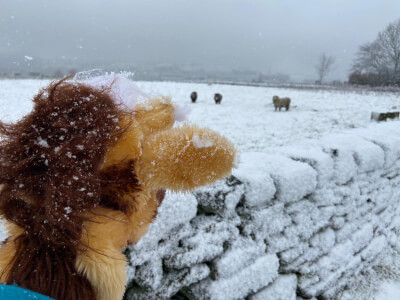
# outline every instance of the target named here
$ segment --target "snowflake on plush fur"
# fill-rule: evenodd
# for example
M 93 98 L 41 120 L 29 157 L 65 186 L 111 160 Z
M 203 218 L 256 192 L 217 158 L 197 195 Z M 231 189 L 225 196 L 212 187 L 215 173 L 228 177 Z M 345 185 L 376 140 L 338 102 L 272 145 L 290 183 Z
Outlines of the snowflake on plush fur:
M 188 125 L 173 128 L 176 117 L 182 115 L 167 98 L 156 98 L 138 102 L 128 98 L 134 94 L 134 89 L 122 89 L 120 79 L 116 77 L 111 81 L 103 78 L 98 82 L 80 82 L 63 80 L 51 84 L 35 97 L 33 111 L 15 124 L 0 124 L 0 217 L 5 221 L 9 236 L 0 249 L 0 283 L 13 284 L 59 299 L 122 299 L 126 282 L 126 260 L 122 252 L 126 246 L 137 242 L 147 231 L 148 226 L 154 219 L 167 189 L 174 191 L 189 191 L 199 186 L 212 183 L 230 173 L 234 162 L 235 149 L 227 139 L 210 130 Z

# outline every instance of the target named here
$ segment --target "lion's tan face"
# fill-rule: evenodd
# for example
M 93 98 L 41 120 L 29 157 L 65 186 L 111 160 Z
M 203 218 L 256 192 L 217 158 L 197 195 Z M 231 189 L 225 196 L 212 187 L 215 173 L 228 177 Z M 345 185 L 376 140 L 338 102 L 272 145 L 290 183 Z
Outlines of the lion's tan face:
M 105 156 L 104 161 L 102 166 L 102 170 L 115 170 L 114 172 L 118 175 L 118 169 L 123 169 L 127 167 L 131 168 L 132 174 L 135 174 L 136 186 L 130 186 L 129 182 L 123 183 L 129 176 L 118 181 L 122 184 L 109 188 L 117 194 L 121 194 L 119 198 L 118 203 L 126 215 L 130 224 L 130 228 L 134 229 L 130 234 L 128 240 L 128 244 L 135 244 L 147 231 L 149 226 L 154 220 L 158 209 L 165 195 L 163 190 L 148 187 L 144 181 L 137 177 L 135 166 L 140 163 L 143 153 L 141 145 L 145 139 L 142 131 L 142 127 L 135 118 L 122 120 L 122 127 L 124 122 L 128 122 L 130 125 L 127 129 L 121 136 L 116 144 L 109 148 Z

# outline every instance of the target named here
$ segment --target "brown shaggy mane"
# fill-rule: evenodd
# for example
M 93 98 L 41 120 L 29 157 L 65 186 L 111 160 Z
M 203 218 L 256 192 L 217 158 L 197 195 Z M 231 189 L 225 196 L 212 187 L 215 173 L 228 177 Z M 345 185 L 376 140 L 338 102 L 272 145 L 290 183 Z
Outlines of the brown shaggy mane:
M 106 91 L 97 90 L 82 84 L 68 82 L 65 79 L 51 84 L 33 98 L 34 106 L 32 112 L 15 124 L 0 123 L 0 185 L 4 185 L 0 195 L 0 215 L 24 229 L 24 234 L 17 239 L 17 255 L 11 266 L 11 273 L 8 283 L 31 289 L 57 299 L 94 299 L 94 294 L 88 280 L 76 273 L 74 264 L 81 235 L 82 225 L 85 220 L 82 213 L 102 203 L 117 209 L 128 210 L 116 197 L 103 190 L 105 181 L 111 181 L 115 171 L 98 172 L 108 146 L 112 146 L 125 129 L 119 127 L 119 121 L 126 112 L 115 104 Z M 134 179 L 132 161 L 122 172 L 118 178 Z M 116 189 L 121 188 L 113 179 L 113 183 Z M 135 190 L 136 182 L 128 187 Z
M 104 182 L 104 187 L 100 204 L 107 207 L 117 210 L 119 210 L 127 214 L 133 214 L 135 201 L 132 197 L 135 193 L 140 191 L 139 182 L 134 172 L 134 161 L 132 160 L 122 162 L 120 165 L 114 165 L 100 171 L 100 179 Z M 124 197 L 128 197 L 130 199 L 125 199 Z

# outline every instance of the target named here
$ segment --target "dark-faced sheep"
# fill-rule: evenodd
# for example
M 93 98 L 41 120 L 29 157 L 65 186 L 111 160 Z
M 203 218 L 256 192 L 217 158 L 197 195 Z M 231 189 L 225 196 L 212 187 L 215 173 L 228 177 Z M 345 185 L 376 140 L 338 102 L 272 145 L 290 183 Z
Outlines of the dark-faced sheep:
M 190 96 L 192 103 L 195 103 L 197 99 L 197 95 L 198 96 L 196 91 L 193 91 Z
M 216 104 L 220 104 L 221 102 L 223 97 L 222 96 L 220 93 L 215 93 L 214 98 Z
M 283 106 L 284 108 L 285 106 L 286 110 L 289 110 L 291 99 L 287 97 L 281 98 L 280 98 L 277 96 L 273 96 L 273 103 L 275 108 L 275 112 L 279 107 L 279 112 Z

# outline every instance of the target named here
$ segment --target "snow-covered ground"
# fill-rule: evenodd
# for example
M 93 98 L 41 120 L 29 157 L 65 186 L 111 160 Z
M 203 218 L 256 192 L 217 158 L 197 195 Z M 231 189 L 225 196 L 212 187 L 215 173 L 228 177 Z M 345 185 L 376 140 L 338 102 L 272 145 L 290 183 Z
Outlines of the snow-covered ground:
M 188 105 L 193 109 L 189 120 L 195 123 L 211 127 L 233 140 L 240 151 L 263 151 L 272 146 L 279 146 L 310 138 L 317 138 L 328 132 L 338 132 L 348 128 L 362 127 L 370 123 L 371 111 L 385 112 L 400 107 L 398 95 L 394 94 L 378 94 L 374 93 L 362 94 L 349 92 L 311 91 L 290 89 L 255 87 L 220 85 L 161 83 L 138 83 L 142 89 L 150 93 L 170 96 L 177 104 Z M 275 112 L 272 103 L 272 97 L 275 95 L 290 97 L 292 101 L 289 112 L 285 112 L 283 107 L 282 112 Z M 190 103 L 189 95 L 192 91 L 197 91 L 199 100 L 194 104 Z M 214 93 L 221 93 L 223 97 L 221 105 L 216 105 L 213 99 Z
M 295 143 L 303 139 L 318 138 L 326 133 L 343 131 L 348 128 L 363 127 L 370 123 L 371 111 L 384 112 L 392 110 L 400 110 L 399 96 L 397 94 L 369 92 L 364 94 L 357 92 L 300 90 L 292 89 L 201 84 L 162 82 L 138 82 L 139 87 L 146 93 L 150 95 L 162 95 L 171 97 L 176 104 L 189 106 L 192 110 L 189 120 L 202 126 L 208 126 L 230 138 L 237 146 L 240 151 L 264 151 L 270 147 Z M 30 100 L 37 91 L 49 82 L 41 80 L 1 80 L 0 85 L 0 118 L 4 121 L 16 120 L 30 111 L 32 105 Z M 290 97 L 292 101 L 290 111 L 275 112 L 271 101 L 274 95 Z M 215 105 L 214 100 L 214 93 L 221 93 L 223 97 L 221 105 Z M 193 90 L 198 92 L 198 101 L 193 105 L 190 100 L 190 94 Z
M 253 151 L 264 152 L 271 152 L 275 147 L 291 144 L 295 144 L 305 139 L 318 138 L 328 133 L 340 132 L 346 129 L 364 127 L 371 123 L 370 116 L 372 111 L 383 112 L 400 109 L 399 98 L 398 94 L 369 92 L 365 93 L 336 91 L 312 91 L 291 89 L 218 85 L 162 82 L 138 82 L 139 87 L 146 93 L 155 96 L 159 95 L 170 96 L 174 102 L 182 106 L 189 106 L 192 110 L 189 120 L 194 123 L 212 128 L 231 139 L 237 146 L 240 151 L 247 152 Z M 30 111 L 32 107 L 31 98 L 49 82 L 42 80 L 1 80 L 0 85 L 0 120 L 8 122 L 17 120 Z M 384 283 L 375 300 L 400 299 L 400 283 Z M 290 111 L 275 112 L 272 103 L 273 94 L 292 98 L 292 105 Z M 215 105 L 214 100 L 214 93 L 221 93 L 223 97 L 221 105 Z M 190 100 L 190 94 L 193 90 L 198 92 L 198 101 L 193 105 Z M 6 236 L 0 225 L 0 240 Z

